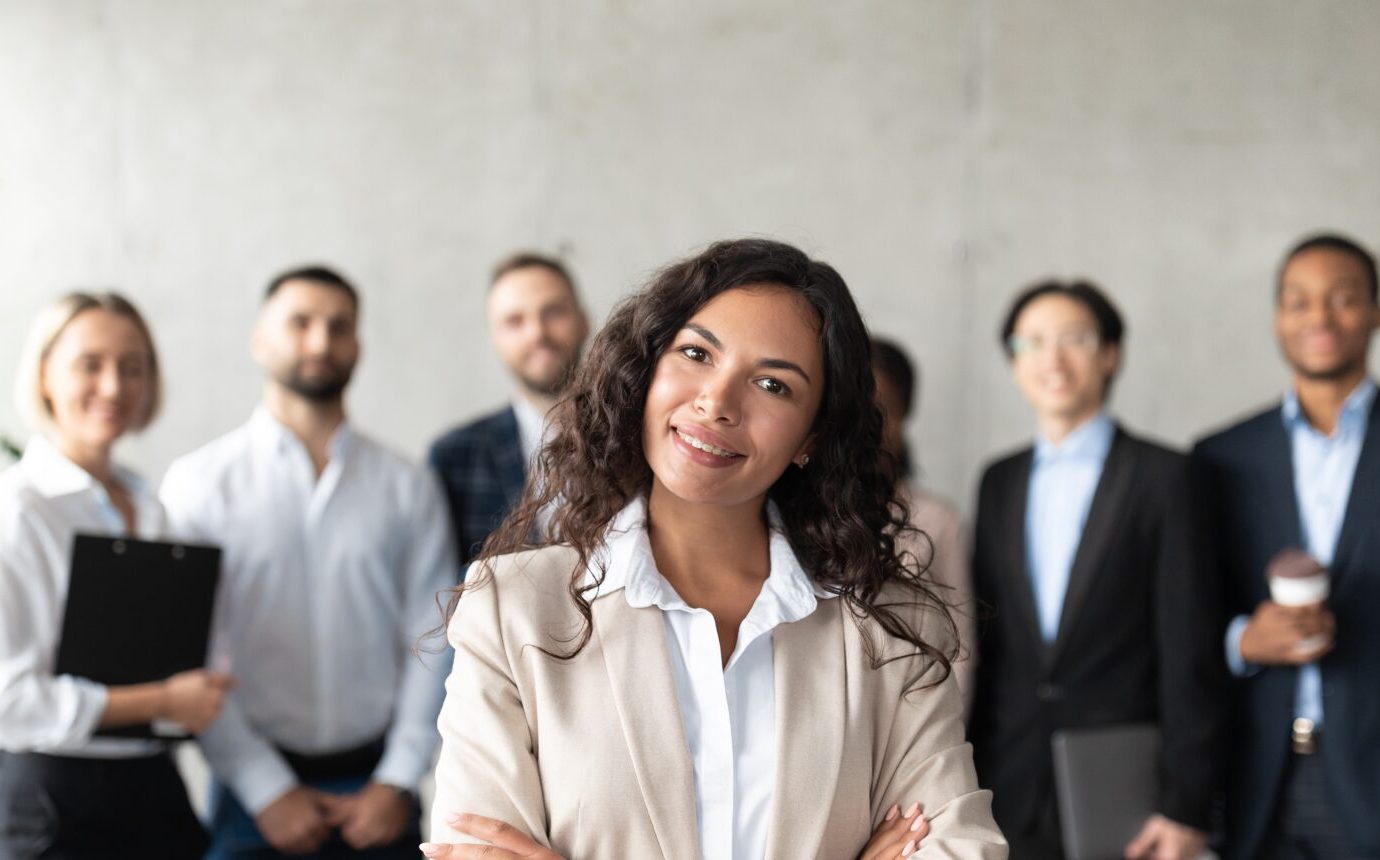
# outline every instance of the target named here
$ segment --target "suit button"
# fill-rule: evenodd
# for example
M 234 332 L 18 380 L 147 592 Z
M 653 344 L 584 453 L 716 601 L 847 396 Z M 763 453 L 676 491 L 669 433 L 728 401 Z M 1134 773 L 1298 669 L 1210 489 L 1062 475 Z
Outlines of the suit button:
M 1041 683 L 1037 685 L 1036 694 L 1038 699 L 1045 702 L 1056 702 L 1064 699 L 1064 689 L 1059 685 L 1051 683 Z

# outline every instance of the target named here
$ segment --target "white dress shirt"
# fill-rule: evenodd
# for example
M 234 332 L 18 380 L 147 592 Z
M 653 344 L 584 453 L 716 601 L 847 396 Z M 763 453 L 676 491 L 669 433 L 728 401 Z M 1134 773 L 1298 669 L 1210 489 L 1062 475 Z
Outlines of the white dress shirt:
M 606 541 L 608 568 L 598 593 L 607 594 L 621 588 L 630 607 L 657 607 L 663 614 L 673 676 L 694 772 L 696 811 L 702 856 L 708 860 L 757 860 L 764 859 L 776 776 L 776 719 L 772 632 L 778 625 L 800 620 L 815 611 L 818 598 L 833 596 L 812 584 L 781 530 L 774 506 L 767 508 L 771 524 L 769 577 L 739 629 L 736 647 L 725 666 L 722 661 L 716 624 L 709 610 L 689 606 L 656 568 L 646 528 L 646 501 L 639 497 L 615 518 Z
M 0 473 L 0 750 L 15 752 L 35 751 L 74 757 L 119 758 L 149 755 L 164 749 L 157 741 L 92 737 L 107 704 L 106 686 L 70 675 L 53 676 L 68 587 L 74 537 L 79 533 L 129 537 L 125 522 L 102 485 L 42 437 L 33 438 L 19 463 Z M 114 476 L 129 495 L 135 509 L 135 538 L 153 540 L 163 537 L 166 524 L 163 508 L 138 476 L 117 467 Z
M 212 667 L 232 672 L 239 681 L 218 721 L 200 740 L 214 771 L 255 815 L 297 782 L 276 747 L 316 755 L 349 750 L 384 734 L 386 749 L 372 779 L 416 791 L 437 742 L 435 723 L 443 695 L 441 660 L 414 657 L 411 650 L 421 636 L 442 622 L 436 595 L 454 584 L 454 549 L 443 497 L 434 476 L 342 424 L 331 441 L 328 464 L 318 479 L 306 446 L 261 407 L 248 424 L 172 464 L 161 492 L 176 533 L 224 546 L 224 568 L 212 652 Z

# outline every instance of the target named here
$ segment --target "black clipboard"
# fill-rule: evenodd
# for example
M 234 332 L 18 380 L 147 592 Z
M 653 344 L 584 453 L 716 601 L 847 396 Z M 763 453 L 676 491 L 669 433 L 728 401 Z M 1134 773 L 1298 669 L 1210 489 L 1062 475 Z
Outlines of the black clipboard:
M 1063 846 L 1068 860 L 1104 860 L 1123 857 L 1125 847 L 1138 834 L 1147 819 L 1155 812 L 1159 783 L 1160 729 L 1155 723 L 1140 723 L 1056 731 L 1052 739 L 1053 761 Z
M 205 666 L 215 597 L 220 572 L 221 549 L 215 546 L 142 541 L 133 539 L 79 535 L 75 536 L 67 597 L 54 674 L 79 676 L 110 686 L 158 681 L 180 672 Z M 96 734 L 119 737 L 187 737 L 162 726 L 144 725 L 100 730 Z

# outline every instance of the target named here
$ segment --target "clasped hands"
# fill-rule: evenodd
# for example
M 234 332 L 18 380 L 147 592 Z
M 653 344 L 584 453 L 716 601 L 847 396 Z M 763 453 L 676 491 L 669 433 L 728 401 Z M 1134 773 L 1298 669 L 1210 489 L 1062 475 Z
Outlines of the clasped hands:
M 343 842 L 358 851 L 390 844 L 402 836 L 412 814 L 411 801 L 396 790 L 380 783 L 370 782 L 354 794 L 335 794 L 303 786 L 294 787 L 261 811 L 255 818 L 259 831 L 274 849 L 286 854 L 306 854 L 317 850 L 330 839 L 332 832 L 338 830 Z
M 458 832 L 483 840 L 488 844 L 423 843 L 419 848 L 425 856 L 434 860 L 563 860 L 556 853 L 543 846 L 527 834 L 501 821 L 477 815 L 460 813 L 450 817 L 446 822 Z M 912 803 L 904 812 L 893 803 L 857 860 L 895 860 L 912 856 L 929 831 L 928 821 L 923 817 L 921 804 Z

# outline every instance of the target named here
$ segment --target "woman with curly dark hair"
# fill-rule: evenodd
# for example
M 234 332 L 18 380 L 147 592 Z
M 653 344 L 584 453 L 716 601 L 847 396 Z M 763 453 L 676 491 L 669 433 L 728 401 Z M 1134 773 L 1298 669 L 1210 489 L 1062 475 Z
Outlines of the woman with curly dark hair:
M 752 239 L 719 243 L 660 272 L 644 290 L 618 305 L 558 408 L 557 433 L 540 456 L 523 501 L 488 542 L 453 604 L 448 635 L 457 652 L 442 714 L 433 839 L 422 851 L 432 857 L 626 858 L 907 857 L 1003 858 L 1007 848 L 990 815 L 990 795 L 978 789 L 961 723 L 961 698 L 948 670 L 955 646 L 954 624 L 915 555 L 897 549 L 908 515 L 877 455 L 882 421 L 874 402 L 868 334 L 844 282 L 833 269 L 780 242 Z

